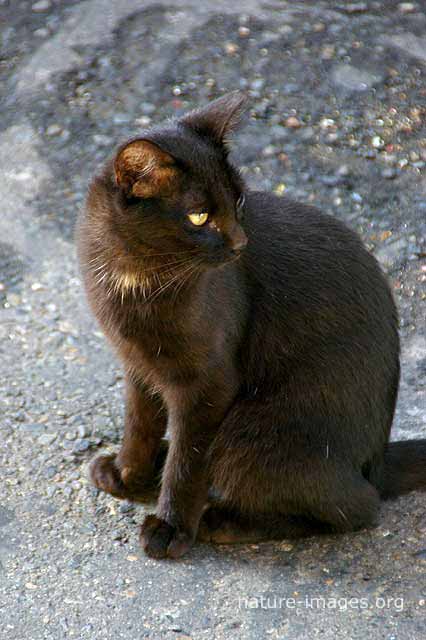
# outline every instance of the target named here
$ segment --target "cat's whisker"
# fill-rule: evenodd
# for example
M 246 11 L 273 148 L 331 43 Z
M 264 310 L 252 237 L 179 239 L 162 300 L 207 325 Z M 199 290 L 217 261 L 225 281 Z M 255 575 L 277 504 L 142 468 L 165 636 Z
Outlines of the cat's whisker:
M 200 259 L 198 262 L 194 264 L 194 268 L 187 275 L 183 277 L 181 283 L 177 285 L 176 290 L 175 288 L 175 293 L 172 300 L 176 302 L 179 293 L 182 289 L 183 287 L 195 273 L 199 271 L 202 262 Z
M 168 281 L 160 287 L 149 297 L 144 302 L 150 302 L 154 301 L 157 297 L 167 289 L 175 282 L 186 273 L 193 268 L 193 264 L 190 265 L 182 269 L 177 273 Z

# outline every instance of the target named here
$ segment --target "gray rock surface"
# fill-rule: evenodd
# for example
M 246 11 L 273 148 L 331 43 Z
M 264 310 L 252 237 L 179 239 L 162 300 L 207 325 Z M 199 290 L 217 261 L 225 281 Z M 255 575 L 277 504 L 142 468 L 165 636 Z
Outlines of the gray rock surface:
M 194 107 L 228 89 L 248 90 L 252 105 L 236 138 L 234 155 L 251 187 L 274 190 L 322 206 L 357 230 L 388 272 L 401 314 L 402 378 L 393 438 L 426 437 L 426 182 L 425 67 L 426 11 L 420 1 L 408 10 L 394 0 L 354 3 L 309 0 L 305 2 L 119 0 L 54 0 L 47 2 L 0 2 L 0 97 L 2 118 L 0 124 L 0 331 L 1 473 L 0 536 L 0 638 L 6 640 L 118 639 L 305 638 L 416 640 L 425 637 L 426 580 L 425 497 L 417 493 L 383 505 L 379 527 L 344 536 L 226 548 L 200 545 L 179 562 L 157 562 L 143 556 L 138 545 L 138 526 L 151 506 L 135 506 L 98 493 L 87 480 L 87 466 L 94 455 L 118 447 L 123 412 L 121 371 L 88 311 L 81 286 L 73 242 L 73 226 L 90 177 L 117 144 L 143 127 Z

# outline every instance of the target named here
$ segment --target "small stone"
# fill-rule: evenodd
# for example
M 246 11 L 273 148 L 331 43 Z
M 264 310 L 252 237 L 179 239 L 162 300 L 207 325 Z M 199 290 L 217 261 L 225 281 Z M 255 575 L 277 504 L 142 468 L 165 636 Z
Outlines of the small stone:
M 75 443 L 73 449 L 74 452 L 78 453 L 87 451 L 90 447 L 90 443 L 89 440 L 85 439 L 77 439 Z
M 326 175 L 320 177 L 321 182 L 325 185 L 329 187 L 333 187 L 338 185 L 339 184 L 341 180 L 339 176 L 333 175 Z
M 250 30 L 248 27 L 240 26 L 238 30 L 238 33 L 240 37 L 248 37 L 250 34 Z
M 383 178 L 388 179 L 393 179 L 397 176 L 397 172 L 395 168 L 393 167 L 386 167 L 382 170 L 381 174 Z
M 52 479 L 57 473 L 57 468 L 54 466 L 50 466 L 46 468 L 45 474 L 48 479 Z
M 44 446 L 48 446 L 53 443 L 57 436 L 57 434 L 55 433 L 46 433 L 41 435 L 40 435 L 38 439 L 39 444 L 43 445 Z
M 286 127 L 295 129 L 299 128 L 303 125 L 302 124 L 298 118 L 294 116 L 291 116 L 286 119 L 285 123 Z
M 134 511 L 134 504 L 130 502 L 125 501 L 121 503 L 118 510 L 119 510 L 119 512 L 124 514 L 131 513 Z
M 320 128 L 323 129 L 327 129 L 335 127 L 335 122 L 333 119 L 329 118 L 322 118 L 319 124 Z
M 379 149 L 384 147 L 384 140 L 379 136 L 374 136 L 371 141 L 372 146 Z
M 80 438 L 84 438 L 88 436 L 89 434 L 89 430 L 86 425 L 79 425 L 77 428 L 78 437 Z
M 275 146 L 273 145 L 267 145 L 264 149 L 263 148 L 262 155 L 266 157 L 270 157 L 274 155 L 275 154 L 277 150 Z
M 46 426 L 40 423 L 27 423 L 22 425 L 20 428 L 31 433 L 36 434 L 40 432 L 44 431 L 45 427 Z
M 33 33 L 34 36 L 40 38 L 45 38 L 49 36 L 49 29 L 45 28 L 38 28 L 40 29 L 36 29 Z
M 335 49 L 334 45 L 324 45 L 322 49 L 321 50 L 321 58 L 324 60 L 331 60 L 335 55 Z
M 407 246 L 407 242 L 405 238 L 400 238 L 389 244 L 383 246 L 376 250 L 375 254 L 377 258 L 385 268 L 391 268 L 400 260 L 404 258 L 406 252 Z
M 354 191 L 351 195 L 352 200 L 357 203 L 361 203 L 363 199 L 361 195 L 359 193 L 355 192 Z
M 351 173 L 349 168 L 348 165 L 342 165 L 337 169 L 336 174 L 343 177 L 347 177 Z
M 93 136 L 93 140 L 96 145 L 102 147 L 106 147 L 112 144 L 112 138 L 106 135 L 102 134 L 94 134 Z
M 225 51 L 228 55 L 232 55 L 236 53 L 239 49 L 238 45 L 234 43 L 230 42 L 226 43 L 225 43 L 224 47 Z
M 338 133 L 336 132 L 332 132 L 327 134 L 326 139 L 327 144 L 335 144 L 339 141 L 340 137 Z
M 406 14 L 414 12 L 416 8 L 415 4 L 411 2 L 403 2 L 398 4 L 398 9 L 401 13 Z
M 356 3 L 349 3 L 344 5 L 344 11 L 349 14 L 363 13 L 368 11 L 368 7 L 367 3 L 363 2 L 360 2 Z
M 10 305 L 14 306 L 18 306 L 21 302 L 21 298 L 18 294 L 12 293 L 8 293 L 7 297 L 7 301 Z
M 76 438 L 76 433 L 74 432 L 66 432 L 64 438 L 69 441 L 74 441 Z
M 117 529 L 113 530 L 111 535 L 113 540 L 122 540 L 125 536 L 124 532 Z
M 60 125 L 56 124 L 52 124 L 48 126 L 46 130 L 46 135 L 47 135 L 51 137 L 59 135 L 62 131 L 62 127 Z
M 49 10 L 51 6 L 51 4 L 50 0 L 39 0 L 39 1 L 33 4 L 32 7 L 32 11 L 38 13 L 44 12 Z

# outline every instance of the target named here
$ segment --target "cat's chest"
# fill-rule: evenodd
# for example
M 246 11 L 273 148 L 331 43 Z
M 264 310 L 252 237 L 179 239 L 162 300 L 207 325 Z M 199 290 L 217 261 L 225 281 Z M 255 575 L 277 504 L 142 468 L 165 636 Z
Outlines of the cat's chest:
M 127 368 L 135 377 L 140 378 L 148 385 L 160 391 L 170 385 L 184 386 L 189 385 L 211 366 L 211 362 L 215 360 L 223 347 L 222 330 L 217 328 L 213 329 L 200 321 L 197 325 L 193 325 L 188 317 L 184 322 L 164 321 L 158 321 L 154 318 L 134 320 L 131 324 L 131 331 L 121 329 L 118 334 L 117 346 Z

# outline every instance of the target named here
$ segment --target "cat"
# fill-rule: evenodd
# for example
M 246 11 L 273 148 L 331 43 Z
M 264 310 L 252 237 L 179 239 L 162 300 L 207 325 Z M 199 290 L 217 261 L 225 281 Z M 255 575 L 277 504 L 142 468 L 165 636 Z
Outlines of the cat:
M 146 516 L 139 534 L 144 551 L 153 558 L 180 558 L 196 540 L 224 543 L 245 542 L 311 535 L 322 532 L 345 532 L 375 525 L 381 498 L 389 498 L 414 489 L 426 489 L 426 440 L 388 443 L 400 381 L 398 315 L 389 286 L 378 264 L 355 233 L 338 220 L 310 206 L 274 195 L 249 190 L 229 158 L 229 139 L 245 108 L 245 96 L 235 91 L 162 126 L 147 130 L 122 145 L 91 184 L 86 207 L 77 224 L 77 246 L 83 281 L 92 311 L 124 366 L 126 381 L 126 405 L 123 443 L 117 455 L 101 455 L 91 465 L 91 477 L 96 487 L 122 499 L 141 500 L 161 481 L 156 514 Z

